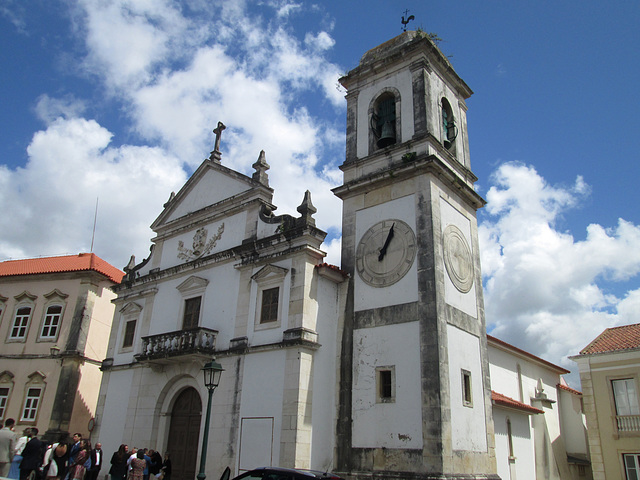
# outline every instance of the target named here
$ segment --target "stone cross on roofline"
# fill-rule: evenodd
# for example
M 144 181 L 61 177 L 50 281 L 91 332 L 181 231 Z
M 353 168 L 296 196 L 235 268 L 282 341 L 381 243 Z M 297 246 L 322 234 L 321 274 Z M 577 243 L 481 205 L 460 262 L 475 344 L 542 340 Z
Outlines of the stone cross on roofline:
M 211 153 L 210 157 L 209 157 L 212 161 L 221 162 L 221 157 L 220 144 L 222 132 L 227 128 L 223 123 L 219 121 L 216 128 L 213 131 L 215 138 L 214 149 Z

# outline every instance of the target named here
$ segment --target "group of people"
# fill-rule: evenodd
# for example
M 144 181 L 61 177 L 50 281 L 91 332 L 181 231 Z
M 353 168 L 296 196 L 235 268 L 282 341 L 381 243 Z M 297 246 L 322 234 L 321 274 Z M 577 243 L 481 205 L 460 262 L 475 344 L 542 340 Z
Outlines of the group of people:
M 82 438 L 82 434 L 74 433 L 72 442 L 67 442 L 68 435 L 63 435 L 58 442 L 48 444 L 38 438 L 38 429 L 34 427 L 25 429 L 22 436 L 18 437 L 14 432 L 15 421 L 9 417 L 4 423 L 4 428 L 0 428 L 0 476 L 15 480 L 97 480 L 104 462 L 101 443 L 96 443 L 93 448 L 88 440 Z M 170 480 L 171 472 L 171 463 L 167 453 L 164 459 L 159 453 L 152 450 L 134 448 L 130 453 L 126 444 L 121 446 L 112 456 L 110 470 L 111 480 L 149 480 L 151 475 L 155 476 L 152 480 Z
M 79 433 L 73 434 L 73 442 L 67 443 L 67 435 L 62 435 L 58 442 L 50 444 L 38 438 L 39 430 L 34 427 L 25 429 L 22 436 L 18 437 L 14 432 L 15 421 L 10 418 L 5 421 L 4 426 L 0 431 L 0 476 L 16 480 L 97 480 L 103 461 L 101 444 L 97 442 L 94 448 Z
M 165 453 L 164 459 L 159 452 L 145 448 L 141 448 L 133 447 L 130 452 L 128 445 L 122 444 L 117 451 L 113 455 L 111 459 L 111 467 L 109 471 L 112 480 L 151 480 L 170 480 L 171 476 L 171 461 L 168 453 Z

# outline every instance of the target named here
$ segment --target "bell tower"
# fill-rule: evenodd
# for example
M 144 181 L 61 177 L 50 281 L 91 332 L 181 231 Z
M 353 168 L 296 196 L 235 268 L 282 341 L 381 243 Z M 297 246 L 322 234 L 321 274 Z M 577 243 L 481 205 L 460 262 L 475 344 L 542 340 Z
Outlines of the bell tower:
M 357 67 L 339 80 L 347 90 L 346 160 L 342 166 L 344 184 L 332 190 L 343 202 L 342 268 L 351 274 L 345 310 L 341 354 L 337 435 L 336 470 L 355 478 L 388 477 L 408 479 L 450 478 L 496 478 L 493 425 L 476 213 L 486 202 L 472 189 L 476 178 L 470 168 L 465 101 L 473 93 L 426 33 L 408 31 L 365 53 Z

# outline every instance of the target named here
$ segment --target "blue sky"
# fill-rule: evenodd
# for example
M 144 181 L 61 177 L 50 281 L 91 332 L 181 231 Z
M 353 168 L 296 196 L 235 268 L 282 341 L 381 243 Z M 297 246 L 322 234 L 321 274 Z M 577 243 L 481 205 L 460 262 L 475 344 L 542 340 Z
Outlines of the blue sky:
M 329 189 L 342 181 L 338 167 L 344 159 L 345 100 L 336 79 L 356 66 L 363 53 L 402 32 L 400 20 L 406 8 L 416 18 L 408 27 L 437 33 L 456 71 L 476 93 L 467 101 L 472 170 L 478 177 L 477 190 L 490 203 L 479 213 L 487 324 L 495 336 L 573 370 L 568 359 L 606 327 L 639 322 L 640 222 L 635 184 L 640 175 L 640 100 L 640 4 L 636 2 L 495 1 L 407 2 L 383 1 L 354 2 L 106 0 L 3 0 L 0 4 L 0 209 L 0 260 L 89 251 L 96 200 L 99 212 L 93 252 L 121 268 L 133 253 L 139 260 L 147 256 L 152 233 L 149 228 L 172 191 L 177 191 L 213 147 L 213 128 L 219 119 L 227 125 L 222 144 L 223 163 L 248 174 L 261 149 L 265 149 L 278 213 L 294 213 L 306 189 L 311 190 L 319 226 L 330 233 L 325 247 L 330 262 L 339 264 L 340 204 Z

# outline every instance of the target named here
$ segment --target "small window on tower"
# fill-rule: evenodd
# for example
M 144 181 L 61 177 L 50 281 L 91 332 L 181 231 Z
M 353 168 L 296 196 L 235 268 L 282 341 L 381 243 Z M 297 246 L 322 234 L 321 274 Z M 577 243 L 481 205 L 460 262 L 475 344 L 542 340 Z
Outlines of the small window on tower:
M 471 372 L 466 370 L 462 370 L 462 389 L 463 405 L 469 407 L 473 406 L 472 388 L 471 379 Z
M 394 95 L 390 93 L 385 93 L 380 96 L 375 105 L 371 120 L 371 127 L 375 137 L 378 148 L 384 148 L 397 143 L 396 132 L 396 100 Z
M 458 132 L 451 106 L 446 98 L 442 98 L 441 106 L 442 108 L 442 135 L 443 144 L 447 150 L 451 150 L 455 143 Z
M 395 366 L 386 366 L 384 367 L 377 367 L 376 370 L 377 403 L 391 403 L 395 402 Z

